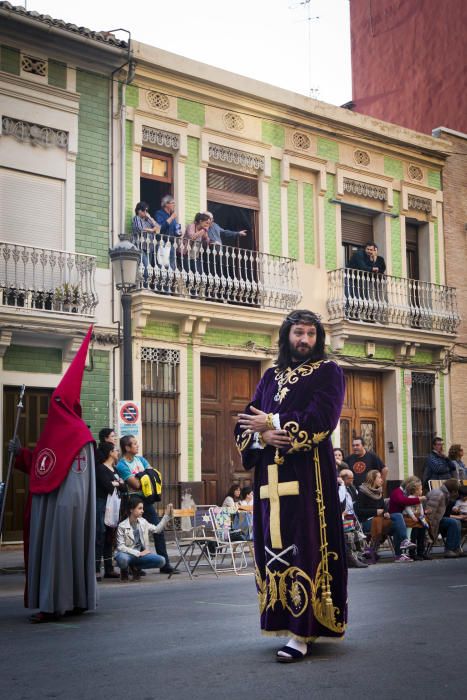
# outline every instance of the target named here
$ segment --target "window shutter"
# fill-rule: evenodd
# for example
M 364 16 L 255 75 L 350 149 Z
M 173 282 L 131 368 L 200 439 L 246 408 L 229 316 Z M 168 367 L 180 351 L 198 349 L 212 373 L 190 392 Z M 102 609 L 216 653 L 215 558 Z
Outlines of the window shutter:
M 372 217 L 353 213 L 351 212 L 343 211 L 342 214 L 341 226 L 342 234 L 342 242 L 354 245 L 355 246 L 363 247 L 367 241 L 373 241 L 373 224 Z
M 62 250 L 64 243 L 64 207 L 65 185 L 64 181 L 0 167 L 0 240 L 22 245 Z

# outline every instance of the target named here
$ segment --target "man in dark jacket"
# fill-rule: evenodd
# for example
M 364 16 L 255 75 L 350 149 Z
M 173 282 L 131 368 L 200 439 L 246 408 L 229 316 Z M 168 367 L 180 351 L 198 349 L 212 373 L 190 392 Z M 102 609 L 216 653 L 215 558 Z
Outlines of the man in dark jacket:
M 424 465 L 423 482 L 425 486 L 427 485 L 429 480 L 446 480 L 452 478 L 456 478 L 456 469 L 454 465 L 443 452 L 444 443 L 442 438 L 438 437 L 435 437 L 432 442 L 432 450 L 425 460 Z

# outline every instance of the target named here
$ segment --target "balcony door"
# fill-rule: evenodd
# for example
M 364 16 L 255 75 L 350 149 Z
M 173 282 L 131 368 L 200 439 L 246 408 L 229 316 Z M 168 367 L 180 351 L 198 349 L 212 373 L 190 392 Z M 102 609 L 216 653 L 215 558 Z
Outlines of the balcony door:
M 18 435 L 22 445 L 29 448 L 34 448 L 44 426 L 47 415 L 52 389 L 27 389 L 23 400 L 24 408 L 20 414 L 19 429 Z M 5 516 L 4 541 L 8 542 L 19 541 L 23 540 L 23 524 L 24 508 L 28 492 L 28 478 L 22 472 L 13 469 L 7 497 Z M 3 421 L 3 478 L 5 478 L 8 465 L 8 455 L 7 448 L 9 439 L 13 436 L 19 393 L 17 387 L 5 387 L 3 397 L 4 404 Z
M 172 156 L 156 152 L 149 149 L 144 149 L 141 153 L 140 192 L 140 201 L 146 202 L 149 206 L 149 213 L 154 217 L 157 210 L 159 210 L 162 197 L 168 194 L 173 194 L 173 165 Z
M 203 496 L 204 503 L 221 504 L 232 482 L 240 480 L 245 476 L 249 482 L 252 476 L 244 470 L 233 437 L 233 431 L 238 412 L 243 411 L 253 395 L 260 376 L 260 363 L 219 358 L 203 357 L 201 363 L 201 416 L 202 450 L 201 456 L 202 468 Z
M 365 448 L 377 453 L 384 460 L 384 441 L 382 395 L 382 379 L 380 373 L 362 372 L 345 372 L 346 384 L 346 392 L 340 422 L 340 446 L 346 455 L 350 454 L 352 439 L 357 436 L 362 436 Z
M 216 221 L 222 228 L 234 231 L 247 230 L 247 236 L 243 237 L 232 238 L 224 242 L 229 245 L 254 251 L 258 250 L 257 229 L 257 216 L 259 209 L 258 182 L 256 177 L 243 175 L 208 167 L 207 174 L 207 201 L 208 210 L 212 212 Z
M 353 254 L 358 250 L 365 247 L 366 243 L 374 239 L 373 224 L 373 217 L 362 213 L 348 210 L 342 208 L 341 230 L 342 234 L 343 260 L 344 266 L 347 266 Z

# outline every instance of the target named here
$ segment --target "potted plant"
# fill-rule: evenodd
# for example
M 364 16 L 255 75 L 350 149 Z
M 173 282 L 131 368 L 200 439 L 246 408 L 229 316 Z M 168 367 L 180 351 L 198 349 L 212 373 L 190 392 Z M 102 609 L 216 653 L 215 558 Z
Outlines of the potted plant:
M 54 306 L 55 310 L 76 313 L 78 312 L 81 299 L 78 285 L 74 285 L 69 283 L 64 283 L 55 289 L 53 297 L 54 299 Z

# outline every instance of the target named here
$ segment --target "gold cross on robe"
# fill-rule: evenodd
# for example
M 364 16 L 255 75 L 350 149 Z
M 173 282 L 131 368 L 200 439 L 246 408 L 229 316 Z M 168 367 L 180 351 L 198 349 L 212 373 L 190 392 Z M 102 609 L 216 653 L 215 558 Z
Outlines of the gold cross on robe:
M 260 487 L 260 499 L 269 499 L 270 503 L 270 525 L 271 543 L 273 549 L 282 549 L 282 544 L 280 524 L 280 497 L 288 495 L 299 495 L 299 481 L 283 482 L 279 483 L 278 478 L 278 465 L 275 463 L 268 466 L 268 484 Z

